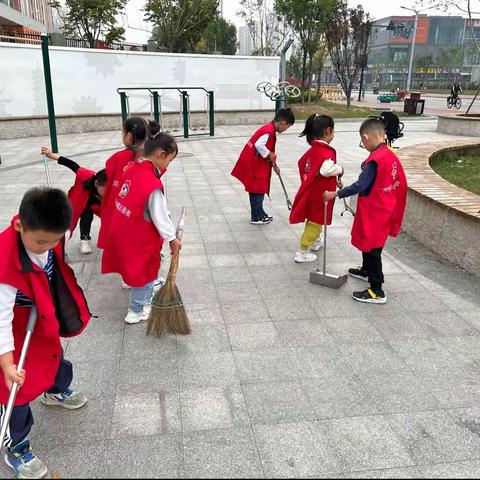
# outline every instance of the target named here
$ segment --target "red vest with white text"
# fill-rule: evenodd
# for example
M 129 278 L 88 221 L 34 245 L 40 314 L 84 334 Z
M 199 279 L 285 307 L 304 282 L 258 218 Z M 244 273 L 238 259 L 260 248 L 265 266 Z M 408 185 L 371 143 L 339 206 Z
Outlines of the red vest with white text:
M 122 277 L 124 282 L 133 287 L 140 287 L 157 278 L 160 265 L 160 254 L 163 243 L 163 239 L 152 221 L 145 219 L 145 208 L 151 193 L 156 190 L 163 188 L 157 169 L 150 161 L 146 160 L 139 163 L 137 162 L 126 171 L 123 179 L 123 183 L 114 201 L 114 208 L 102 258 L 102 273 L 119 273 Z
M 351 233 L 353 246 L 364 252 L 368 252 L 376 248 L 383 248 L 389 236 L 396 237 L 400 231 L 402 222 L 406 207 L 407 187 L 407 182 L 403 167 L 397 156 L 386 145 L 382 145 L 372 152 L 365 162 L 365 167 L 370 161 L 375 161 L 377 165 L 377 176 L 371 191 L 368 195 L 359 195 L 356 213 Z

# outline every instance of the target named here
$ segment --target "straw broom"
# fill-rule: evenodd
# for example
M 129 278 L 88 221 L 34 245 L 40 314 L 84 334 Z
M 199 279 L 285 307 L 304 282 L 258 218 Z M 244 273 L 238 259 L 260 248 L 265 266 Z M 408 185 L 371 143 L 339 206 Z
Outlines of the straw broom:
M 191 333 L 191 329 L 182 299 L 176 284 L 176 275 L 178 267 L 179 257 L 179 253 L 172 258 L 170 267 L 166 282 L 155 295 L 152 300 L 152 306 L 147 331 L 147 335 L 154 333 L 159 337 L 170 334 L 187 335 Z M 176 237 L 181 241 L 183 231 L 186 210 L 184 206 L 181 213 L 176 232 Z

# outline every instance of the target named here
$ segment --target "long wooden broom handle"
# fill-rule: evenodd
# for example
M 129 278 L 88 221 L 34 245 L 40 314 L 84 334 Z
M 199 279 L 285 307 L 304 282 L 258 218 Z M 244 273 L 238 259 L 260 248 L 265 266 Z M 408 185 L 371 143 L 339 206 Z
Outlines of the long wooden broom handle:
M 182 207 L 182 209 L 180 217 L 177 225 L 176 234 L 177 239 L 181 240 L 183 235 L 184 226 L 186 213 L 186 208 L 184 207 Z

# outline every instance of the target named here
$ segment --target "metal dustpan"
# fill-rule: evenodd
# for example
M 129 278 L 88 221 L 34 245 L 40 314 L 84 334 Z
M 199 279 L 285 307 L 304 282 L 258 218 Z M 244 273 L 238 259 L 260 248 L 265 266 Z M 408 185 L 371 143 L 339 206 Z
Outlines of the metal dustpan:
M 347 282 L 348 278 L 348 274 L 337 276 L 332 274 L 326 273 L 327 251 L 327 211 L 328 203 L 327 200 L 324 204 L 324 233 L 323 256 L 323 267 L 321 271 L 319 264 L 318 268 L 310 273 L 310 282 L 316 284 L 324 286 L 329 288 L 333 288 L 337 289 Z

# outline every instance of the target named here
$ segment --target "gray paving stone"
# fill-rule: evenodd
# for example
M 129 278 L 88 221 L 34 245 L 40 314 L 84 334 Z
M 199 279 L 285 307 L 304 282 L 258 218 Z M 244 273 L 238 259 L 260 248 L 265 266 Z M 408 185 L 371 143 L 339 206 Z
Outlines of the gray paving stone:
M 270 320 L 269 315 L 262 300 L 259 298 L 254 300 L 244 301 L 229 302 L 221 306 L 222 313 L 226 324 L 247 323 L 264 322 Z
M 146 336 L 147 322 L 142 322 L 134 325 L 128 325 L 124 324 L 124 335 L 122 349 L 122 359 L 127 361 L 131 360 L 136 362 L 140 357 L 159 359 L 161 358 L 170 359 L 176 354 L 177 347 L 175 337 L 171 336 L 159 338 L 153 335 Z
M 130 437 L 134 437 L 153 436 L 162 433 L 176 433 L 180 431 L 180 405 L 178 392 L 166 393 L 150 392 L 152 393 L 134 393 L 122 395 L 117 395 L 109 438 L 114 439 Z
M 104 473 L 104 478 L 183 478 L 183 460 L 181 436 L 177 434 L 166 434 L 161 436 L 155 436 L 115 439 L 106 443 L 106 459 Z M 128 463 L 124 460 L 128 458 Z
M 275 425 L 254 425 L 255 436 L 267 478 L 286 478 L 313 477 L 342 471 L 342 466 L 334 450 L 330 447 L 329 442 L 319 424 L 315 422 L 304 423 L 286 423 Z
M 381 314 L 370 318 L 370 322 L 382 336 L 386 341 L 395 340 L 405 340 L 417 338 L 428 338 L 431 334 L 431 330 L 426 323 L 418 321 L 417 315 L 407 315 L 387 315 Z
M 226 303 L 240 301 L 247 301 L 252 300 L 259 299 L 260 295 L 259 294 L 256 286 L 250 281 L 246 282 L 234 282 L 227 284 L 217 285 L 217 291 L 218 297 L 222 303 Z
M 252 282 L 253 284 L 253 279 L 247 267 L 245 266 L 233 266 L 228 268 L 222 267 L 218 267 L 212 268 L 212 274 L 215 284 L 218 285 L 239 282 Z
M 239 383 L 233 356 L 231 352 L 226 352 L 222 353 L 206 354 L 183 356 L 178 359 L 180 379 L 180 384 L 182 389 L 193 387 L 222 386 Z
M 271 322 L 262 322 L 258 323 L 245 323 L 228 325 L 227 329 L 232 349 L 235 350 L 253 350 L 277 347 L 281 347 L 282 343 L 274 324 Z
M 298 347 L 309 346 L 334 345 L 334 338 L 328 332 L 325 321 L 317 318 L 313 320 L 287 320 L 275 322 L 275 325 L 278 333 L 284 346 Z
M 340 417 L 359 416 L 365 416 L 378 413 L 378 409 L 376 403 L 363 386 L 358 378 L 345 374 L 340 374 L 336 376 L 330 376 L 322 378 L 317 378 L 312 381 L 303 381 L 302 385 L 316 413 L 318 419 L 324 419 Z
M 367 318 L 363 316 L 358 316 L 354 318 L 343 318 L 341 317 L 325 319 L 328 330 L 338 344 L 345 343 L 369 343 L 382 342 L 383 338 L 371 324 Z
M 264 474 L 251 428 L 214 430 L 188 433 L 184 435 L 185 474 L 187 478 L 264 478 Z
M 224 325 L 203 325 L 195 327 L 189 336 L 177 336 L 177 348 L 178 354 L 183 355 L 202 353 L 217 353 L 230 351 L 231 349 L 227 333 Z
M 437 479 L 452 478 L 456 478 L 460 479 L 467 478 L 478 478 L 480 475 L 480 461 L 468 461 L 466 462 L 440 463 L 439 464 L 422 466 L 418 467 L 419 474 L 423 478 Z
M 373 417 L 357 417 L 322 421 L 322 427 L 328 440 L 335 452 L 339 456 L 343 471 L 358 471 L 372 469 L 381 469 L 414 466 L 414 462 L 408 453 L 403 447 L 386 420 L 378 416 Z
M 224 324 L 222 312 L 219 303 L 204 304 L 206 303 L 201 303 L 199 304 L 193 304 L 185 305 L 187 313 L 188 318 L 191 325 L 220 325 Z
M 410 414 L 393 415 L 385 417 L 395 431 L 412 458 L 418 464 L 431 464 L 451 461 L 466 460 L 480 457 L 478 450 L 480 439 L 467 427 L 470 417 L 466 422 L 465 426 L 455 422 L 447 412 L 441 410 L 437 411 L 408 413 Z
M 297 380 L 296 372 L 289 355 L 288 349 L 280 348 L 275 349 L 266 349 L 250 352 L 234 352 L 235 360 L 240 381 L 243 384 L 290 382 Z
M 308 300 L 306 300 L 299 298 L 273 297 L 269 296 L 264 299 L 267 309 L 271 317 L 274 321 L 287 320 L 302 319 L 311 318 L 316 316 L 311 305 Z
M 298 383 L 295 382 L 291 383 L 279 383 L 257 384 L 243 385 L 242 388 L 250 418 L 253 424 L 286 423 L 291 422 L 312 421 L 317 420 L 314 408 L 301 385 Z
M 95 358 L 96 361 L 100 362 L 120 355 L 122 342 L 122 332 L 98 334 L 94 335 L 85 331 L 85 334 L 70 339 L 68 350 L 68 359 L 74 363 L 77 361 L 81 361 L 90 358 Z
M 383 469 L 377 470 L 370 470 L 359 472 L 353 472 L 349 473 L 348 478 L 361 479 L 403 479 L 410 478 L 414 479 L 419 478 L 419 472 L 417 467 L 408 467 L 406 468 Z
M 245 427 L 249 426 L 249 420 L 242 391 L 238 385 L 229 385 L 221 387 L 193 388 L 181 391 L 182 419 L 184 432 L 188 432 L 198 430 L 212 430 L 239 427 Z

